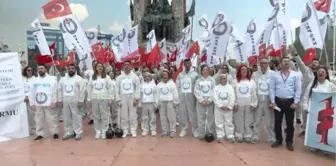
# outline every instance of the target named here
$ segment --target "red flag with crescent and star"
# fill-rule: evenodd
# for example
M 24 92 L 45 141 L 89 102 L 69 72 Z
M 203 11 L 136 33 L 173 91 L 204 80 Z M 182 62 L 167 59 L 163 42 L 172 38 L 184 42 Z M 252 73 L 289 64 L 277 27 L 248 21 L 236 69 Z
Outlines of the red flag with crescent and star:
M 331 0 L 319 0 L 315 2 L 314 1 L 314 5 L 316 9 L 317 10 L 325 13 L 329 13 L 331 5 Z
M 42 6 L 43 11 L 44 9 L 44 14 L 46 19 L 52 19 L 68 15 L 72 14 L 70 7 L 67 1 L 68 0 L 53 0 Z
M 306 64 L 310 64 L 315 58 L 316 60 L 317 55 L 316 54 L 316 50 L 315 48 L 311 48 L 306 50 L 306 54 L 304 55 L 302 61 Z

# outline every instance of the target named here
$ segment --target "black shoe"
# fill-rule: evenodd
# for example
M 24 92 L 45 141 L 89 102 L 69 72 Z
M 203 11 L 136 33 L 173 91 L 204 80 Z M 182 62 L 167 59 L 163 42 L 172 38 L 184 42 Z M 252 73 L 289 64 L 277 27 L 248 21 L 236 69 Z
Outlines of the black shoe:
M 292 144 L 287 144 L 286 148 L 290 151 L 294 151 L 294 148 Z
M 113 123 L 112 128 L 115 129 L 117 128 L 117 124 L 115 123 Z
M 92 120 L 91 120 L 87 123 L 90 125 L 91 125 L 95 122 Z
M 305 135 L 305 131 L 302 131 L 299 135 L 299 137 L 304 137 Z
M 33 140 L 36 141 L 43 139 L 43 137 L 42 136 L 38 136 Z
M 296 122 L 297 124 L 301 124 L 302 123 L 300 119 L 297 119 Z
M 283 144 L 278 141 L 277 141 L 271 145 L 272 148 L 276 148 L 282 146 L 282 145 Z
M 53 137 L 54 140 L 58 140 L 59 137 L 58 134 L 54 134 Z

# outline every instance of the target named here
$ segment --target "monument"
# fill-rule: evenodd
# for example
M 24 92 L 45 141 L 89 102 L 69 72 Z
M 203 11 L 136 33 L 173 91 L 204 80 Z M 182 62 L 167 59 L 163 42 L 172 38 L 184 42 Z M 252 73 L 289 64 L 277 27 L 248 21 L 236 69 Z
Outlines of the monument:
M 182 35 L 181 34 L 181 30 L 185 27 L 190 24 L 189 18 L 188 18 L 185 10 L 186 6 L 185 0 L 172 0 L 171 4 L 166 0 L 153 0 L 151 3 L 151 0 L 134 0 L 134 2 L 130 4 L 130 11 L 131 19 L 134 25 L 139 25 L 139 42 L 142 44 L 148 41 L 146 37 L 149 32 L 154 29 L 155 30 L 156 38 L 159 41 L 165 38 L 168 43 L 174 43 L 178 41 Z

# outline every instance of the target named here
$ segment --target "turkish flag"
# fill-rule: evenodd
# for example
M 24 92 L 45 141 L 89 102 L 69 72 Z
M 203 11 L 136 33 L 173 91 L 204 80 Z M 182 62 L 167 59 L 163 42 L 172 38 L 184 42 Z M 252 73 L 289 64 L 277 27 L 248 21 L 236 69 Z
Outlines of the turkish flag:
M 193 56 L 193 54 L 199 55 L 200 50 L 199 46 L 198 41 L 195 42 L 191 45 L 193 46 L 191 46 L 186 54 L 186 58 L 188 59 L 191 59 Z
M 328 14 L 330 10 L 331 4 L 331 0 L 319 0 L 315 2 L 314 1 L 314 5 L 316 9 L 316 10 L 327 13 Z
M 92 48 L 93 53 L 96 59 L 97 58 L 98 58 L 104 55 L 104 49 L 101 43 L 99 42 L 91 46 Z
M 42 56 L 44 55 L 37 54 L 35 57 L 37 65 L 38 64 L 47 64 L 52 62 L 52 60 L 51 56 Z
M 75 62 L 75 56 L 74 52 L 70 52 L 67 57 L 65 61 L 63 62 L 67 65 L 74 64 Z
M 170 57 L 169 60 L 171 62 L 175 62 L 176 60 L 177 51 L 179 50 L 175 49 L 169 57 Z
M 42 6 L 43 11 L 44 9 L 44 14 L 46 19 L 52 19 L 56 18 L 61 17 L 72 14 L 70 7 L 67 1 L 68 0 L 53 0 Z
M 156 43 L 154 47 L 149 54 L 147 58 L 146 56 L 147 62 L 147 66 L 150 65 L 158 65 L 162 59 L 161 58 L 161 52 L 158 44 Z
M 174 82 L 176 83 L 177 75 L 178 77 L 179 73 L 181 73 L 183 70 L 183 60 L 181 60 L 180 63 L 179 68 L 178 68 L 176 73 L 173 77 Z
M 206 62 L 207 58 L 207 54 L 203 54 L 201 58 L 201 63 Z
M 317 55 L 316 57 L 316 50 L 315 48 L 311 48 L 307 50 L 306 49 L 306 53 L 303 57 L 303 59 L 302 59 L 305 64 L 310 64 L 315 58 L 316 60 Z
M 250 56 L 249 58 L 248 56 L 248 61 L 250 66 L 256 65 L 257 64 L 257 60 L 258 56 Z

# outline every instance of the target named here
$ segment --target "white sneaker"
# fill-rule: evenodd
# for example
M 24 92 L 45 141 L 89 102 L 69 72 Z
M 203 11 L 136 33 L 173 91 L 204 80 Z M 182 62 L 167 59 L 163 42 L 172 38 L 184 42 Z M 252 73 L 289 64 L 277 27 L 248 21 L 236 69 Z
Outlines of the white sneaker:
M 196 138 L 200 137 L 199 136 L 199 133 L 197 132 L 193 132 L 193 136 Z
M 106 139 L 106 134 L 102 134 L 101 137 L 102 139 Z
M 146 131 L 142 132 L 142 136 L 144 136 L 144 137 L 148 135 L 148 132 L 144 132 Z
M 187 132 L 183 130 L 180 132 L 180 137 L 185 137 L 187 134 Z
M 136 138 L 137 136 L 136 132 L 132 132 L 131 134 L 133 138 Z
M 127 137 L 128 133 L 124 133 L 122 137 L 124 138 Z
M 99 139 L 101 136 L 101 134 L 100 133 L 96 133 L 95 138 L 95 139 Z
M 157 133 L 155 132 L 157 131 L 151 131 L 151 135 L 154 137 L 155 137 Z
M 176 122 L 176 126 L 179 126 L 179 122 Z

